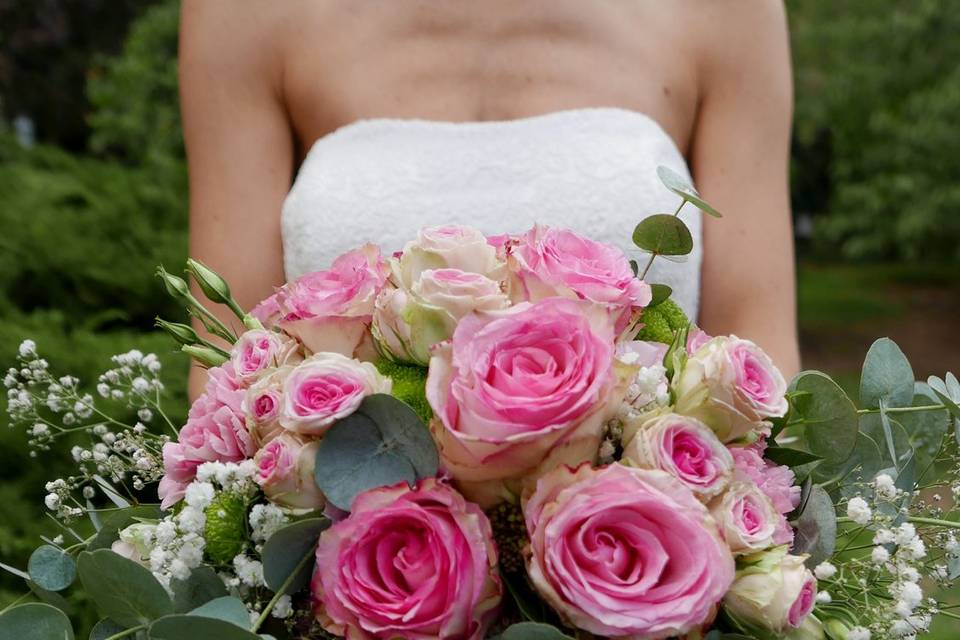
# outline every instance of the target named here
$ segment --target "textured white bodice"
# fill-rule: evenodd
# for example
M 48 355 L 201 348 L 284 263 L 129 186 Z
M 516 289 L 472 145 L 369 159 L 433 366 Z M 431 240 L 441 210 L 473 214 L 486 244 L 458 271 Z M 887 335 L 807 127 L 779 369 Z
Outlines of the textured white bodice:
M 564 111 L 514 120 L 463 123 L 396 119 L 358 120 L 318 140 L 310 150 L 285 201 L 282 214 L 282 233 L 286 277 L 291 280 L 307 272 L 327 268 L 335 257 L 367 241 L 379 244 L 386 254 L 400 249 L 421 227 L 448 224 L 471 225 L 488 234 L 523 232 L 536 223 L 575 230 L 596 240 L 617 245 L 643 265 L 645 259 L 631 242 L 632 231 L 641 218 L 656 213 L 672 213 L 681 200 L 660 184 L 655 167 L 663 164 L 688 177 L 686 162 L 672 139 L 655 120 L 641 113 L 617 108 L 593 108 Z M 683 263 L 657 259 L 646 280 L 671 285 L 677 302 L 695 319 L 698 307 L 701 257 L 701 213 L 689 204 L 682 214 L 694 237 L 694 251 Z

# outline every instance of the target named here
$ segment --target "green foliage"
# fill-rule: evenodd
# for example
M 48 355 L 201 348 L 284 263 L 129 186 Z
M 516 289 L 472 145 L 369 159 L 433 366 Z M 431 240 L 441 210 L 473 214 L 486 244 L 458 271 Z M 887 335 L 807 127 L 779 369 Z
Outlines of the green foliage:
M 693 243 L 691 232 L 684 222 L 674 215 L 666 214 L 655 214 L 644 219 L 637 225 L 633 233 L 633 242 L 641 249 L 657 255 L 679 256 L 688 254 L 692 251 Z
M 42 545 L 36 549 L 29 559 L 28 572 L 32 580 L 43 589 L 51 591 L 60 591 L 70 586 L 75 579 L 77 569 L 76 564 L 72 556 L 64 551 L 50 545 Z
M 282 587 L 285 593 L 295 593 L 307 587 L 312 573 L 313 562 L 309 562 L 316 547 L 320 534 L 332 524 L 327 518 L 311 518 L 296 522 L 280 529 L 270 537 L 265 544 L 261 555 L 265 582 L 271 590 L 278 593 Z
M 178 613 L 187 613 L 208 602 L 227 595 L 227 591 L 223 582 L 213 569 L 205 564 L 193 569 L 188 577 L 183 580 L 175 579 L 171 580 L 171 586 L 174 611 Z
M 505 630 L 501 637 L 501 640 L 572 640 L 572 638 L 551 625 L 534 622 L 523 622 L 512 625 Z
M 675 332 L 687 327 L 690 322 L 680 307 L 672 299 L 668 299 L 655 306 L 646 308 L 641 315 L 641 321 L 643 325 L 635 339 L 670 344 L 674 341 Z
M 331 504 L 343 510 L 350 510 L 353 499 L 359 494 L 369 489 L 405 482 L 412 486 L 418 479 L 435 476 L 439 465 L 438 452 L 427 428 L 409 406 L 386 394 L 375 394 L 366 398 L 354 413 L 336 423 L 325 435 L 318 449 L 315 470 L 316 483 Z
M 74 634 L 69 620 L 65 614 L 55 607 L 39 603 L 29 603 L 14 607 L 0 614 L 0 630 L 2 637 L 20 640 L 74 640 Z
M 91 552 L 81 552 L 78 561 L 79 575 L 85 591 L 94 598 L 100 612 L 119 624 L 129 628 L 144 624 L 173 612 L 172 604 L 168 594 L 148 569 L 107 549 Z

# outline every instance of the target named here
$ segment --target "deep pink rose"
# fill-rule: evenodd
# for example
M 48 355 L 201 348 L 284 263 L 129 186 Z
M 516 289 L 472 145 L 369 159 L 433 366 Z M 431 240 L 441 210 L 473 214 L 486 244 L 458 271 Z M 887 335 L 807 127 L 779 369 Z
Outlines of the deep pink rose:
M 570 624 L 596 635 L 627 640 L 651 640 L 680 635 L 707 622 L 734 579 L 734 562 L 708 511 L 685 486 L 666 472 L 628 467 L 616 463 L 596 470 L 585 464 L 576 469 L 561 467 L 541 477 L 534 491 L 524 499 L 524 512 L 530 539 L 527 564 L 529 576 L 538 593 Z
M 315 462 L 319 441 L 304 441 L 291 434 L 287 433 L 275 438 L 260 449 L 254 458 L 257 468 L 255 479 L 271 502 L 280 506 L 295 509 L 322 509 L 326 500 L 314 481 Z
M 793 530 L 784 516 L 798 507 L 801 497 L 801 487 L 795 485 L 795 475 L 789 467 L 775 464 L 761 457 L 767 445 L 763 440 L 747 447 L 734 447 L 730 449 L 735 465 L 735 475 L 738 479 L 748 481 L 757 485 L 771 501 L 780 516 L 773 539 L 774 543 L 779 545 L 792 543 L 794 536 Z
M 470 314 L 460 322 L 451 341 L 438 346 L 428 368 L 427 395 L 436 417 L 431 426 L 444 466 L 469 498 L 489 505 L 520 489 L 507 483 L 562 464 L 574 464 L 595 458 L 604 426 L 621 397 L 614 393 L 618 383 L 614 370 L 613 328 L 608 312 L 595 306 L 561 298 L 549 298 L 534 304 L 522 303 L 503 311 Z
M 298 339 L 312 352 L 336 352 L 351 357 L 370 344 L 368 330 L 372 317 L 376 297 L 386 281 L 389 268 L 375 245 L 365 245 L 337 258 L 329 270 L 308 273 L 281 288 L 277 294 L 277 301 L 282 315 L 279 326 Z
M 292 369 L 283 380 L 283 396 L 279 419 L 280 426 L 290 431 L 315 436 L 321 436 L 337 421 L 353 413 L 366 396 L 378 393 L 390 393 L 392 381 L 379 373 L 373 364 L 352 359 L 337 353 L 316 353 Z
M 674 414 L 667 414 L 654 417 L 644 422 L 630 439 L 625 441 L 623 457 L 638 466 L 666 471 L 681 481 L 700 498 L 707 500 L 723 491 L 729 483 L 733 469 L 733 459 L 729 451 L 708 427 L 698 420 Z
M 412 489 L 404 483 L 363 493 L 354 500 L 350 516 L 322 532 L 316 554 L 316 569 L 311 586 L 317 619 L 330 632 L 350 640 L 387 639 L 422 640 L 441 638 L 447 640 L 481 640 L 496 615 L 502 590 L 497 567 L 497 557 L 489 521 L 479 507 L 467 501 L 452 488 L 434 479 L 425 479 Z
M 568 230 L 536 225 L 509 248 L 510 265 L 518 284 L 513 290 L 514 299 L 534 301 L 553 296 L 559 296 L 585 300 L 610 306 L 617 310 L 617 329 L 622 331 L 630 317 L 630 312 L 649 303 L 652 296 L 650 287 L 634 275 L 628 260 L 619 248 L 594 241 Z
M 237 341 L 231 351 L 231 358 L 236 378 L 239 382 L 248 384 L 254 381 L 267 370 L 284 364 L 292 358 L 297 359 L 297 343 L 273 331 L 265 330 L 249 330 L 242 334 Z
M 186 424 L 179 433 L 178 442 L 164 444 L 163 451 L 165 473 L 158 490 L 163 508 L 167 508 L 181 499 L 187 486 L 195 477 L 196 469 L 201 463 L 210 461 L 235 462 L 251 457 L 254 452 L 253 440 L 247 428 L 242 408 L 244 393 L 235 375 L 232 363 L 228 362 L 223 366 L 209 369 L 205 391 L 191 406 Z

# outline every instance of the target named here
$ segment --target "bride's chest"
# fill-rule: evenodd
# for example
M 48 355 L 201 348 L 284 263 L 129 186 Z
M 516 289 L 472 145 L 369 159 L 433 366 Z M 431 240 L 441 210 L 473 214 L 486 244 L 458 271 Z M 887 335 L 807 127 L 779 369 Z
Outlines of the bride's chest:
M 685 149 L 697 106 L 696 75 L 682 13 L 659 2 L 581 2 L 577 0 L 458 2 L 422 2 L 394 0 L 390 2 L 305 3 L 303 11 L 290 18 L 284 52 L 283 94 L 299 140 L 304 148 L 333 129 L 358 119 L 378 117 L 419 118 L 456 121 L 505 120 L 558 110 L 591 106 L 619 106 L 650 114 Z

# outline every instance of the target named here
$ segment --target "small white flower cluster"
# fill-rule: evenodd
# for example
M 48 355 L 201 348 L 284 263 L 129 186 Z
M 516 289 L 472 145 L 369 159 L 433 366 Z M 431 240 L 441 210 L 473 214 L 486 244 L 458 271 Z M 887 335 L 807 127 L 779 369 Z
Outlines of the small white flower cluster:
M 666 368 L 659 363 L 648 367 L 640 367 L 627 389 L 624 401 L 618 411 L 618 417 L 624 422 L 634 419 L 643 414 L 660 407 L 668 405 L 670 401 L 668 382 L 666 375 Z M 630 356 L 636 357 L 636 354 L 626 354 L 620 357 L 626 364 L 630 364 Z
M 163 390 L 163 385 L 158 376 L 162 367 L 156 355 L 152 353 L 146 354 L 134 349 L 126 353 L 113 356 L 111 360 L 118 366 L 103 373 L 98 380 L 97 391 L 101 397 L 116 400 L 126 400 L 129 406 L 138 409 L 142 422 L 149 422 L 152 418 L 152 412 L 148 406 L 152 400 L 151 396 Z
M 71 522 L 84 514 L 84 509 L 79 506 L 73 498 L 72 493 L 74 486 L 72 482 L 62 479 L 57 479 L 46 483 L 45 488 L 48 493 L 44 499 L 44 503 L 47 509 L 53 512 L 55 517 L 66 522 Z

